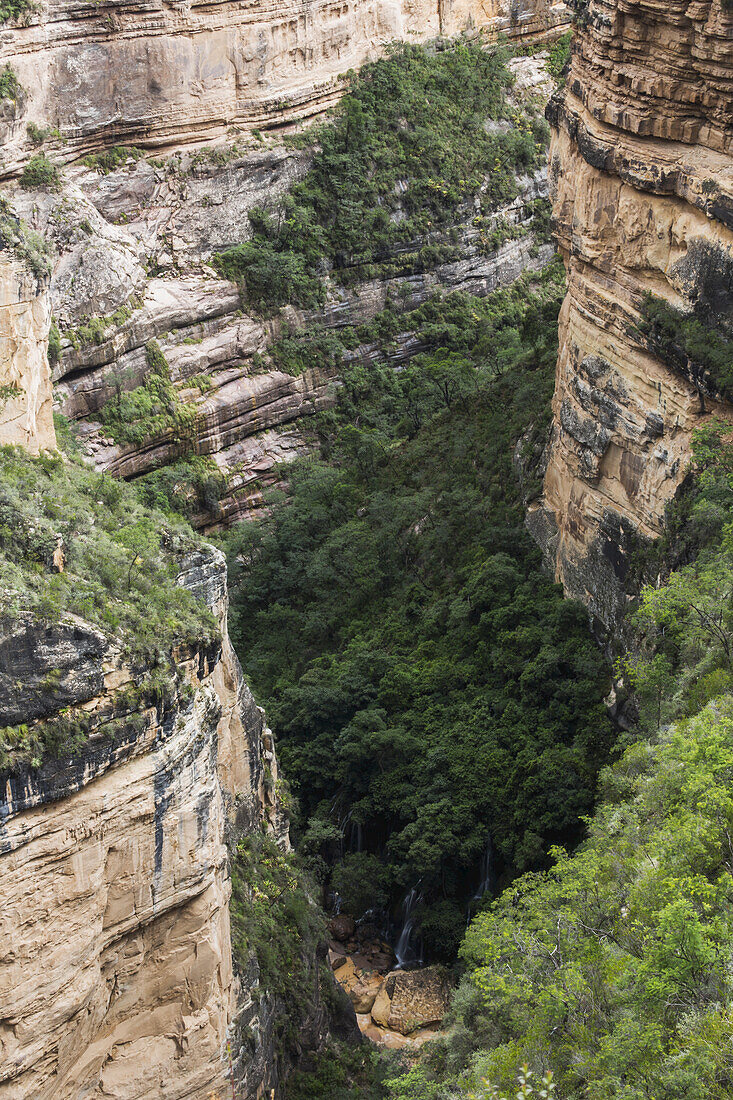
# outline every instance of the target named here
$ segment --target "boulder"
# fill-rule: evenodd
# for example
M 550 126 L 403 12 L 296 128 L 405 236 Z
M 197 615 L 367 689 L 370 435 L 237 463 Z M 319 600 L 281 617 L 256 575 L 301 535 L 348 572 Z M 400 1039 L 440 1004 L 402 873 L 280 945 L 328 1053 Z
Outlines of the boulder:
M 366 972 L 362 974 L 357 983 L 348 991 L 357 1014 L 365 1014 L 370 1012 L 375 1001 L 382 984 L 382 979 L 379 974 Z
M 355 971 L 353 960 L 347 959 L 345 963 L 334 970 L 334 975 L 339 984 L 349 991 L 358 981 Z
M 391 999 L 386 989 L 386 983 L 383 983 L 378 992 L 374 1002 L 371 1008 L 371 1019 L 377 1024 L 382 1027 L 387 1027 L 388 1022 L 391 1010 Z
M 352 938 L 355 932 L 355 923 L 353 918 L 347 915 L 343 914 L 335 917 L 330 920 L 328 925 L 328 929 L 332 937 L 339 942 L 344 943 Z
M 398 971 L 388 976 L 384 984 L 384 988 L 391 1001 L 387 1025 L 391 1029 L 407 1035 L 423 1027 L 433 1024 L 439 1024 L 448 1008 L 450 992 L 450 984 L 446 973 L 441 967 L 433 966 L 421 970 L 407 971 Z
M 337 950 L 333 948 L 329 948 L 328 953 L 328 960 L 332 970 L 336 971 L 337 970 L 345 965 L 347 961 L 347 957 L 341 950 Z

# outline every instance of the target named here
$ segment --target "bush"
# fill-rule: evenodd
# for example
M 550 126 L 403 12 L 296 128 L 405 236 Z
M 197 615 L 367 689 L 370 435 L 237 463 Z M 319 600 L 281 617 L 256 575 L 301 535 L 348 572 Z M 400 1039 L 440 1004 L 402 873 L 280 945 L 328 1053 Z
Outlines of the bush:
M 255 309 L 263 310 L 288 304 L 309 308 L 316 308 L 323 304 L 324 290 L 320 280 L 307 270 L 304 258 L 288 251 L 279 250 L 271 244 L 261 240 L 240 245 L 223 253 L 217 253 L 213 259 L 214 266 L 224 277 L 245 285 L 248 303 Z
M 30 230 L 26 224 L 14 214 L 7 200 L 0 197 L 0 247 L 9 249 L 22 261 L 37 278 L 45 278 L 51 273 L 51 246 L 47 239 L 34 231 Z
M 48 358 L 51 369 L 61 361 L 62 349 L 60 334 L 55 319 L 51 319 L 48 342 Z
M 34 0 L 1 0 L 0 5 L 0 23 L 4 23 L 11 20 L 18 20 L 32 12 L 38 10 L 39 4 Z
M 572 45 L 572 32 L 568 32 L 556 40 L 550 48 L 547 69 L 557 82 L 564 78 L 566 67 L 569 63 L 571 55 Z
M 135 147 L 115 146 L 100 152 L 86 156 L 83 161 L 86 166 L 94 169 L 101 174 L 108 174 L 124 164 L 129 160 L 137 161 L 144 156 L 144 151 Z
M 59 191 L 61 187 L 61 176 L 60 169 L 47 158 L 44 154 L 40 153 L 31 157 L 21 173 L 19 183 L 22 188 L 30 190 L 39 189 L 53 191 Z
M 15 102 L 23 89 L 19 82 L 17 76 L 11 66 L 8 63 L 0 72 L 0 99 L 9 99 Z

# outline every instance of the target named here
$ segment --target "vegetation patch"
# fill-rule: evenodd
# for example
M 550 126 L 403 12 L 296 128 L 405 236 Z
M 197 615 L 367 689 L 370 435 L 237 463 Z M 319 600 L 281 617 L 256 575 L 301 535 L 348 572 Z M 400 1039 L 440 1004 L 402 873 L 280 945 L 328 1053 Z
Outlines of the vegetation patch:
M 18 218 L 5 198 L 0 197 L 0 248 L 7 249 L 15 254 L 28 268 L 36 278 L 45 278 L 51 273 L 51 245 L 43 236 L 28 228 L 25 222 Z
M 48 347 L 48 356 L 49 364 L 51 368 L 55 367 L 60 361 L 62 356 L 62 349 L 60 332 L 56 323 L 55 319 L 52 318 L 49 330 Z
M 229 480 L 212 459 L 206 456 L 190 455 L 172 464 L 146 474 L 136 480 L 136 487 L 143 501 L 149 506 L 164 512 L 174 512 L 190 518 L 202 512 L 216 516 L 219 511 L 219 503 L 226 494 Z
M 30 611 L 41 622 L 55 622 L 67 615 L 77 615 L 109 635 L 121 638 L 130 659 L 167 662 L 172 645 L 209 643 L 216 635 L 215 623 L 208 610 L 175 582 L 182 555 L 199 545 L 192 531 L 182 520 L 164 516 L 144 506 L 132 488 L 55 452 L 33 457 L 16 447 L 0 447 L 0 597 L 4 614 L 13 616 Z M 60 538 L 64 549 L 65 571 L 57 572 L 50 563 Z
M 39 4 L 34 0 L 3 0 L 0 4 L 0 23 L 18 20 L 28 16 L 30 13 L 38 10 Z
M 45 190 L 55 192 L 60 191 L 62 181 L 60 168 L 42 153 L 38 153 L 29 159 L 22 172 L 19 181 L 21 187 L 28 190 Z
M 40 127 L 35 123 L 31 122 L 27 124 L 27 132 L 29 140 L 34 146 L 39 147 L 43 145 L 48 139 L 57 140 L 63 140 L 62 135 L 57 128 L 45 127 Z
M 144 151 L 136 147 L 120 146 L 115 146 L 89 155 L 84 158 L 82 163 L 102 175 L 108 174 L 116 170 L 130 161 L 136 162 L 145 155 Z
M 181 401 L 172 383 L 168 363 L 157 341 L 153 339 L 146 344 L 146 360 L 148 371 L 143 384 L 129 391 L 122 390 L 122 380 L 117 376 L 113 376 L 116 386 L 116 394 L 99 412 L 101 422 L 117 444 L 139 444 L 148 439 L 168 434 L 185 451 L 195 448 L 197 411 L 195 405 Z
M 564 83 L 564 74 L 570 60 L 572 49 L 572 32 L 567 32 L 555 41 L 549 49 L 549 56 L 547 65 L 547 69 L 556 81 Z
M 88 317 L 75 327 L 65 330 L 63 334 L 76 350 L 93 345 L 102 345 L 110 336 L 110 330 L 118 329 L 132 316 L 134 311 L 142 306 L 142 300 L 140 296 L 134 294 L 126 303 L 110 315 Z M 79 227 L 91 233 L 91 228 L 88 223 L 82 222 Z
M 9 99 L 15 102 L 23 90 L 15 72 L 9 64 L 6 64 L 0 72 L 0 99 Z
M 436 49 L 410 45 L 395 46 L 388 56 L 350 75 L 350 92 L 341 100 L 334 123 L 317 128 L 311 139 L 317 147 L 312 166 L 304 180 L 293 187 L 278 215 L 255 209 L 250 214 L 254 239 L 217 255 L 214 261 L 221 274 L 243 284 L 250 306 L 265 311 L 289 303 L 308 308 L 318 307 L 323 298 L 322 275 L 329 269 L 344 283 L 389 274 L 426 270 L 437 261 L 430 249 L 456 249 L 444 236 L 461 209 L 467 210 L 477 195 L 484 215 L 517 194 L 516 175 L 540 167 L 549 133 L 544 119 L 511 112 L 504 95 L 511 82 L 506 49 L 462 42 Z M 507 127 L 491 126 L 503 118 Z
M 709 375 L 715 388 L 729 400 L 733 398 L 733 341 L 693 314 L 686 314 L 673 308 L 666 302 L 648 293 L 643 299 L 641 329 L 655 349 L 673 366 L 687 373 L 704 372 Z

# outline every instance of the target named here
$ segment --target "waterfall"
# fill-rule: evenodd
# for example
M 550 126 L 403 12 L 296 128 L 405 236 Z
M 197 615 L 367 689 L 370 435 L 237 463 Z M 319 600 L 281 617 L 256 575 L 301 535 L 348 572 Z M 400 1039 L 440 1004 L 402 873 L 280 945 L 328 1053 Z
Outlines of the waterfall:
M 493 863 L 493 847 L 489 833 L 481 860 L 480 881 L 476 891 L 469 900 L 466 906 L 466 922 L 468 927 L 475 911 L 474 906 L 476 902 L 481 900 L 487 892 L 493 892 L 495 884 L 495 877 Z
M 473 900 L 480 900 L 486 892 L 493 888 L 494 883 L 493 860 L 493 849 L 490 836 L 489 834 L 482 858 L 481 873 L 481 878 L 479 886 L 476 892 L 473 896 Z
M 419 892 L 420 881 L 406 894 L 402 904 L 403 927 L 394 950 L 397 970 L 409 965 L 422 965 L 422 949 L 421 945 L 418 953 L 410 942 L 415 922 L 413 912 L 418 903 L 422 900 L 422 896 Z

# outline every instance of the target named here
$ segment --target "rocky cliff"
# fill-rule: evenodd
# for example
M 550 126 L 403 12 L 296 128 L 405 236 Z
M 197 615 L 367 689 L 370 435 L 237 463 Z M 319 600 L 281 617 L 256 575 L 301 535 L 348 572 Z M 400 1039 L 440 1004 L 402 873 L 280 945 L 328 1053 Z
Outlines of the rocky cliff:
M 206 1098 L 231 1089 L 235 1065 L 240 1095 L 250 1097 L 276 1081 L 276 1062 L 270 1045 L 268 997 L 259 998 L 256 961 L 245 979 L 233 969 L 228 905 L 230 892 L 226 838 L 265 829 L 287 846 L 287 826 L 274 795 L 277 769 L 272 737 L 246 686 L 226 634 L 226 569 L 221 554 L 204 548 L 187 556 L 177 580 L 214 610 L 221 632 L 219 640 L 176 648 L 169 673 L 154 694 L 138 699 L 135 689 L 147 671 L 129 663 L 121 649 L 83 621 L 44 627 L 30 617 L 3 621 L 0 643 L 1 723 L 55 719 L 60 704 L 82 706 L 92 730 L 83 748 L 5 773 L 0 808 L 0 880 L 4 899 L 0 972 L 0 1096 L 13 1100 L 89 1096 Z M 25 683 L 23 698 L 15 701 L 7 678 Z M 243 1034 L 253 1037 L 245 1060 L 238 1057 Z
M 126 143 L 166 149 L 223 138 L 230 127 L 270 127 L 322 111 L 339 97 L 340 78 L 392 40 L 411 38 L 425 39 L 479 29 L 521 37 L 546 32 L 567 22 L 567 8 L 557 0 L 480 0 L 352 0 L 346 4 L 323 0 L 306 6 L 291 2 L 273 8 L 258 1 L 243 5 L 220 3 L 127 3 L 114 1 L 100 5 L 53 0 L 42 5 L 28 5 L 20 25 L 4 33 L 0 48 L 0 59 L 16 72 L 24 93 L 5 114 L 0 134 L 4 147 L 2 175 L 12 174 L 33 150 L 25 126 L 56 129 L 64 142 L 61 154 L 65 159 L 109 145 Z
M 309 417 L 334 400 L 334 371 L 328 364 L 291 375 L 268 360 L 268 349 L 279 336 L 301 329 L 338 331 L 372 320 L 390 300 L 396 311 L 412 311 L 439 289 L 484 294 L 515 279 L 524 269 L 538 269 L 550 257 L 551 247 L 533 234 L 533 209 L 548 194 L 546 169 L 520 177 L 518 196 L 495 211 L 490 224 L 515 228 L 493 247 L 487 249 L 474 202 L 466 202 L 451 230 L 410 244 L 452 254 L 415 275 L 357 279 L 349 289 L 330 280 L 325 308 L 307 311 L 288 306 L 269 319 L 243 309 L 238 286 L 219 277 L 210 265 L 212 254 L 251 236 L 248 212 L 258 206 L 274 210 L 285 192 L 307 172 L 312 153 L 276 139 L 238 138 L 222 145 L 152 161 L 130 151 L 109 169 L 94 163 L 68 166 L 57 188 L 8 185 L 15 212 L 54 251 L 47 299 L 61 335 L 52 366 L 56 409 L 74 422 L 87 455 L 97 468 L 129 479 L 171 463 L 192 451 L 212 461 L 227 485 L 217 508 L 195 507 L 192 521 L 201 528 L 233 522 L 260 506 L 263 488 L 279 481 L 281 466 L 309 449 Z M 116 394 L 140 386 L 150 372 L 145 351 L 154 340 L 167 361 L 175 394 L 190 410 L 189 437 L 182 440 L 174 424 L 139 441 L 117 443 L 100 422 L 100 413 Z M 516 77 L 513 110 L 540 109 L 552 89 L 540 57 L 510 61 Z M 397 365 L 422 350 L 407 325 L 388 353 Z M 380 350 L 368 342 L 346 354 L 368 364 Z
M 0 442 L 20 445 L 34 453 L 56 445 L 53 425 L 51 383 L 46 360 L 50 315 L 49 305 L 44 284 L 22 259 L 7 250 L 0 252 Z
M 719 385 L 700 365 L 662 353 L 648 337 L 642 314 L 649 295 L 713 329 L 731 333 L 733 302 L 733 8 L 719 0 L 676 0 L 662 6 L 650 0 L 584 0 L 576 6 L 576 28 L 568 80 L 547 111 L 554 132 L 549 161 L 557 237 L 567 266 L 568 292 L 562 311 L 552 434 L 542 500 L 531 507 L 529 524 L 567 593 L 585 600 L 601 624 L 612 627 L 622 612 L 629 548 L 635 536 L 655 537 L 660 531 L 665 507 L 682 482 L 690 454 L 691 433 L 710 415 L 721 410 Z

